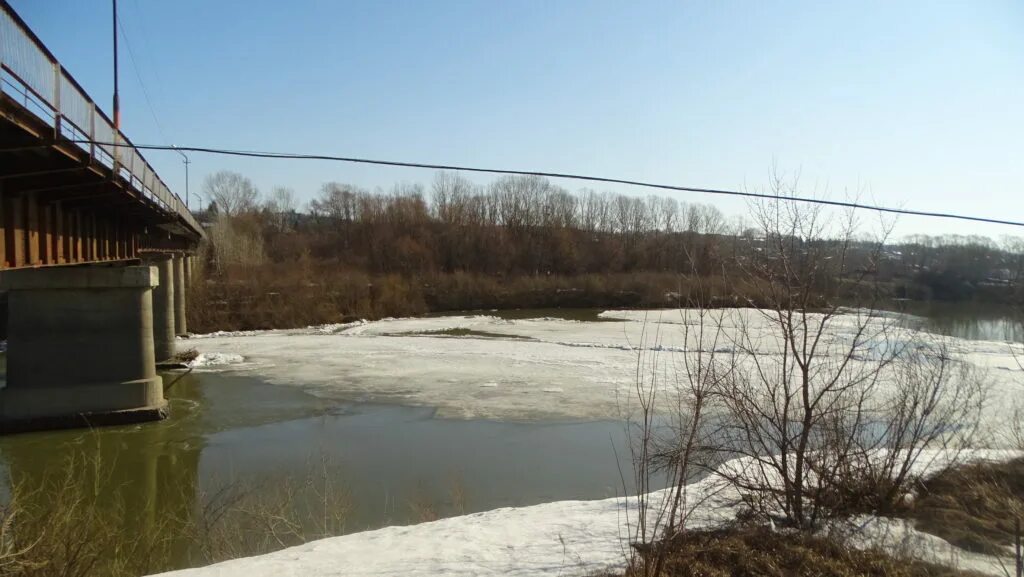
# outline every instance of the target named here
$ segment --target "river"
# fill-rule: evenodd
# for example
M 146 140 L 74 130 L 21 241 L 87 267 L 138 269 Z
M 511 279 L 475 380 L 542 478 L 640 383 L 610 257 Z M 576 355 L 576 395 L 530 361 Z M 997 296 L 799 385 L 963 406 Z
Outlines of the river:
M 258 372 L 226 374 L 196 371 L 164 374 L 172 415 L 165 421 L 143 425 L 25 434 L 0 438 L 0 463 L 10 478 L 31 484 L 63 464 L 76 468 L 77 489 L 97 496 L 97 505 L 128 512 L 120 529 L 125 532 L 172 530 L 161 519 L 193 516 L 224 487 L 240 483 L 272 483 L 287 477 L 311 487 L 319 483 L 346 494 L 348 505 L 341 532 L 421 521 L 437 516 L 570 499 L 597 499 L 622 494 L 631 470 L 624 423 L 616 419 L 517 418 L 438 418 L 434 408 L 396 403 L 364 403 L 266 382 Z M 917 328 L 963 338 L 1024 341 L 1021 325 L 999 310 L 920 306 L 911 310 Z M 544 311 L 486 312 L 509 319 L 559 318 L 586 323 L 599 321 L 596 311 Z M 194 563 L 194 552 L 183 546 L 161 565 L 168 569 Z

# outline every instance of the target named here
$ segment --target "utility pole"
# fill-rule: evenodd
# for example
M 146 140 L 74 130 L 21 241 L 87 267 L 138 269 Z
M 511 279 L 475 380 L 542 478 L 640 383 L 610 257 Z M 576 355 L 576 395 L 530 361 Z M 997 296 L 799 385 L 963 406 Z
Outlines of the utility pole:
M 113 56 L 114 74 L 113 111 L 113 120 L 115 132 L 120 129 L 120 109 L 119 105 L 118 76 L 118 31 L 117 8 L 117 0 L 112 0 L 113 6 Z
M 172 148 L 182 156 L 185 167 L 186 206 L 186 208 L 190 211 L 189 178 L 189 167 L 190 161 L 187 155 L 182 151 L 172 144 Z

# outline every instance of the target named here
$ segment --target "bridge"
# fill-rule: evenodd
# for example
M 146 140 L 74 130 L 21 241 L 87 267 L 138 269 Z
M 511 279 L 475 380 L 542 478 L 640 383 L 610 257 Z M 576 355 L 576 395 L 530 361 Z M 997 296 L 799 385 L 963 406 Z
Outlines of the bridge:
M 186 333 L 186 288 L 196 247 L 206 235 L 186 205 L 173 193 L 143 156 L 5 1 L 0 0 L 0 291 L 7 291 L 7 380 L 0 394 L 0 433 L 49 428 L 123 423 L 162 418 L 167 413 L 162 380 L 156 371 L 157 364 L 173 359 L 175 336 Z

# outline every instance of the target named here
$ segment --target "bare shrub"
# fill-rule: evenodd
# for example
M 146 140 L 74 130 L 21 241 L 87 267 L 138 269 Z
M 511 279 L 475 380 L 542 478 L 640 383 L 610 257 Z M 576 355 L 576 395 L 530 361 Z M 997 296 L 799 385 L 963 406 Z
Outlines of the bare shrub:
M 901 347 L 892 337 L 893 326 L 870 306 L 845 315 L 838 298 L 839 281 L 852 273 L 847 259 L 857 223 L 851 213 L 836 227 L 819 208 L 803 208 L 782 198 L 790 190 L 778 179 L 773 183 L 780 200 L 754 205 L 753 217 L 764 240 L 763 246 L 740 262 L 745 278 L 763 289 L 764 308 L 742 317 L 732 342 L 739 354 L 739 364 L 721 398 L 728 417 L 724 432 L 728 456 L 742 458 L 742 467 L 723 472 L 747 499 L 746 505 L 759 516 L 803 528 L 816 527 L 826 514 L 824 494 L 830 490 L 829 480 L 840 478 L 848 464 L 845 457 L 853 440 L 845 432 L 852 428 L 858 435 L 867 425 L 868 403 L 878 387 L 882 374 L 898 355 Z M 854 280 L 860 283 L 867 275 L 863 271 Z
M 799 206 L 785 198 L 794 190 L 777 178 L 773 186 L 779 200 L 755 205 L 754 217 L 765 243 L 739 264 L 747 279 L 762 289 L 763 308 L 742 316 L 733 340 L 738 362 L 720 398 L 725 414 L 723 438 L 725 456 L 740 459 L 719 473 L 742 494 L 743 503 L 752 516 L 810 531 L 854 511 L 887 508 L 903 493 L 925 448 L 957 448 L 967 443 L 981 408 L 981 384 L 947 347 L 905 330 L 877 306 L 878 293 L 870 281 L 888 230 L 884 226 L 868 259 L 853 260 L 851 251 L 858 223 L 852 211 L 837 221 L 818 208 Z M 852 308 L 843 304 L 860 295 Z
M 436 502 L 430 498 L 423 487 L 418 487 L 414 492 L 408 502 L 409 511 L 414 522 L 430 522 L 442 518 L 437 508 Z
M 338 483 L 338 467 L 324 460 L 305 478 L 236 479 L 222 484 L 215 490 L 181 496 L 185 503 L 196 502 L 196 508 L 146 519 L 139 531 L 125 531 L 125 523 L 140 516 L 138 509 L 130 509 L 112 473 L 114 467 L 94 454 L 74 451 L 68 459 L 45 470 L 41 478 L 26 476 L 8 479 L 9 496 L 0 506 L 0 575 L 26 577 L 109 575 L 117 577 L 138 575 L 269 552 L 319 538 L 342 534 L 351 505 L 348 492 Z M 182 485 L 179 489 L 192 492 L 192 487 Z
M 687 307 L 678 310 L 685 352 L 661 353 L 661 333 L 650 335 L 645 330 L 638 347 L 634 391 L 635 411 L 627 411 L 626 422 L 632 441 L 630 446 L 636 502 L 634 519 L 630 520 L 627 507 L 627 525 L 633 545 L 630 565 L 639 574 L 650 576 L 661 574 L 666 560 L 665 550 L 657 543 L 669 540 L 685 531 L 689 512 L 703 503 L 691 501 L 687 490 L 697 471 L 708 468 L 708 458 L 713 458 L 714 434 L 706 425 L 711 402 L 733 368 L 731 353 L 721 353 L 721 346 L 725 339 L 724 309 L 713 310 L 703 305 L 710 297 L 701 285 Z M 663 477 L 667 488 L 656 497 L 651 492 L 657 479 Z
M 716 293 L 704 287 L 694 265 L 695 287 L 677 291 L 685 349 L 668 355 L 662 351 L 662 324 L 646 325 L 637 352 L 630 428 L 636 505 L 626 518 L 634 548 L 630 566 L 632 574 L 659 575 L 667 569 L 674 545 L 687 539 L 686 523 L 693 507 L 686 485 L 696 473 L 717 466 L 715 474 L 729 492 L 714 494 L 712 506 L 737 505 L 741 519 L 814 532 L 833 520 L 857 513 L 893 510 L 916 481 L 928 449 L 940 449 L 947 466 L 956 464 L 958 451 L 972 442 L 984 397 L 983 376 L 957 357 L 948 340 L 904 329 L 896 316 L 879 309 L 882 292 L 875 283 L 875 273 L 890 225 L 885 224 L 871 243 L 857 232 L 859 223 L 852 210 L 838 219 L 817 208 L 800 207 L 785 198 L 793 190 L 779 178 L 773 184 L 779 199 L 754 206 L 753 220 L 759 230 L 746 235 L 753 242 L 735 256 L 737 275 L 725 283 L 748 309 L 720 309 Z M 667 490 L 652 494 L 660 474 L 664 474 Z M 735 494 L 733 503 L 719 499 Z
M 90 490 L 110 482 L 110 469 L 94 458 L 74 454 L 51 469 L 40 479 L 12 478 L 8 481 L 10 497 L 1 507 L 3 523 L 0 535 L 0 574 L 27 577 L 110 575 L 137 575 L 161 568 L 156 560 L 165 558 L 170 546 L 166 531 L 156 530 L 140 533 L 127 543 L 121 539 L 119 528 L 128 511 L 123 500 L 103 501 L 99 490 Z M 93 486 L 83 487 L 80 480 L 84 470 L 96 481 Z M 170 520 L 158 520 L 159 525 L 170 524 Z
M 957 464 L 960 451 L 973 444 L 985 398 L 982 375 L 971 365 L 955 356 L 943 339 L 916 334 L 909 338 L 913 348 L 904 349 L 885 376 L 889 383 L 889 391 L 881 394 L 882 400 L 873 419 L 863 431 L 845 429 L 839 432 L 851 439 L 849 454 L 844 456 L 848 463 L 843 473 L 848 479 L 840 479 L 831 483 L 847 491 L 845 507 L 865 511 L 883 511 L 897 505 L 915 477 L 915 466 L 921 461 L 924 451 L 941 449 L 942 460 L 950 466 Z M 868 489 L 863 495 L 850 495 L 850 486 Z
M 350 493 L 340 484 L 342 469 L 322 456 L 318 462 L 310 462 L 305 469 L 311 472 L 304 477 L 272 476 L 261 478 L 235 479 L 222 483 L 215 489 L 201 491 L 198 497 L 198 513 L 180 522 L 199 552 L 198 561 L 205 564 L 235 558 L 263 554 L 310 541 L 344 533 L 352 505 Z
M 265 260 L 265 256 L 262 236 L 257 233 L 242 226 L 240 221 L 225 215 L 219 217 L 214 224 L 207 229 L 208 235 L 213 253 L 212 261 L 216 270 L 222 273 L 228 266 L 244 266 L 249 267 L 261 265 Z

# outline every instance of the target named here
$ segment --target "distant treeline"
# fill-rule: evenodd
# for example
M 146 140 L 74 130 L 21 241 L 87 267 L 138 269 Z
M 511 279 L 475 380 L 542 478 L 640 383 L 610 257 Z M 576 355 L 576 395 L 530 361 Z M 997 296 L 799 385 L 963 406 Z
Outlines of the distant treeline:
M 742 298 L 737 284 L 726 280 L 738 273 L 738 262 L 765 256 L 766 233 L 743 217 L 728 218 L 713 206 L 658 196 L 639 197 L 582 189 L 575 194 L 538 176 L 505 176 L 483 187 L 453 173 L 438 173 L 429 189 L 419 184 L 399 184 L 389 191 L 370 191 L 335 182 L 325 183 L 314 200 L 300 208 L 292 191 L 275 187 L 264 199 L 246 177 L 225 171 L 209 176 L 204 187 L 210 206 L 199 215 L 211 233 L 204 257 L 206 274 L 194 309 L 198 328 L 226 328 L 330 322 L 347 315 L 371 316 L 486 307 L 594 306 L 650 306 L 671 303 L 695 277 L 706 279 L 726 302 Z M 917 237 L 886 245 L 880 254 L 873 239 L 846 239 L 849 272 L 868 275 L 895 298 L 1007 300 L 1024 272 L 1024 239 L 1007 238 L 1000 244 L 984 237 Z M 311 292 L 301 314 L 278 313 L 256 321 L 254 309 L 271 306 L 269 300 L 278 299 L 277 309 L 302 301 L 300 292 Z M 838 241 L 825 238 L 795 241 L 826 243 Z M 325 285 L 346 286 L 344 295 Z
M 390 193 L 373 192 L 334 182 L 326 184 L 303 213 L 290 206 L 290 194 L 277 188 L 264 204 L 217 201 L 215 192 L 210 213 L 226 212 L 218 207 L 228 205 L 234 234 L 246 235 L 245 244 L 262 241 L 263 255 L 254 252 L 247 257 L 281 261 L 293 259 L 308 251 L 311 257 L 374 273 L 470 272 L 499 275 L 576 274 L 645 271 L 690 271 L 690 257 L 696 258 L 702 271 L 709 272 L 721 261 L 715 253 L 723 244 L 714 238 L 728 233 L 730 228 L 721 212 L 711 205 L 679 203 L 673 199 L 653 196 L 644 198 L 589 191 L 573 194 L 541 177 L 506 177 L 482 188 L 459 176 L 441 172 L 428 193 L 421 185 L 397 185 Z M 232 258 L 214 253 L 228 265 Z

